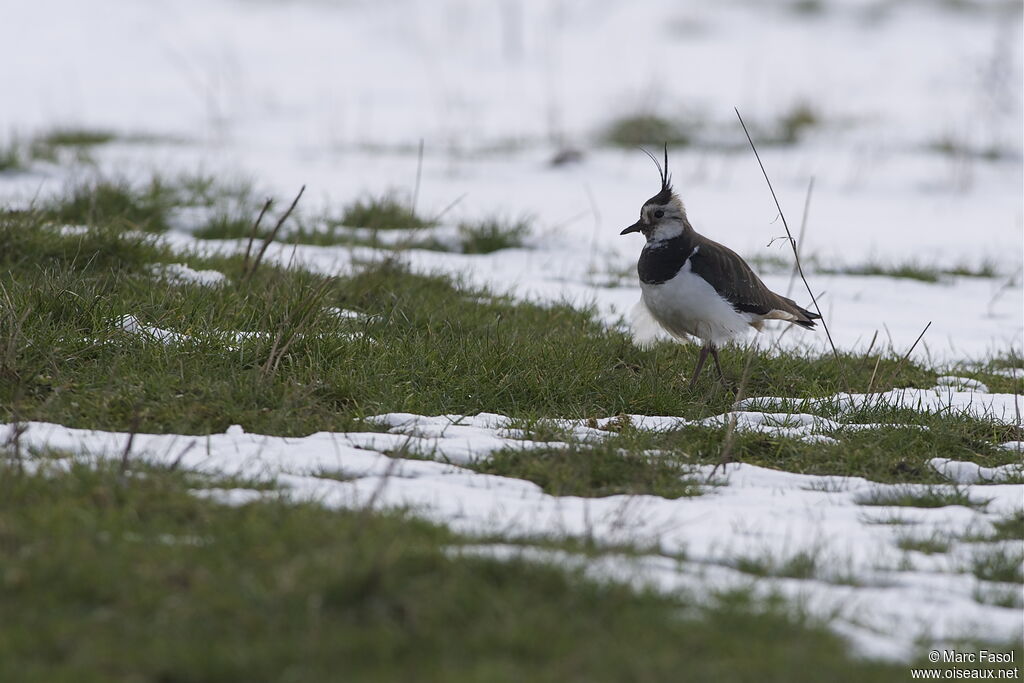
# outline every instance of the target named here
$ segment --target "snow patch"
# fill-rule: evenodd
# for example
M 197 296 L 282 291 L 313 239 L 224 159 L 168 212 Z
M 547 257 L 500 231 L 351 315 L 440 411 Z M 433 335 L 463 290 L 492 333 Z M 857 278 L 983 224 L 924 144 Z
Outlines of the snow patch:
M 956 461 L 946 458 L 933 458 L 928 463 L 945 477 L 954 482 L 963 484 L 986 483 L 998 483 L 1015 479 L 1019 481 L 1024 477 L 1024 465 L 1018 464 L 1010 464 L 997 467 L 984 467 L 975 463 Z
M 1016 424 L 1023 408 L 1020 395 L 980 393 L 976 391 L 959 391 L 953 387 L 939 386 L 931 389 L 900 388 L 884 392 L 867 394 L 839 393 L 831 396 L 807 400 L 775 397 L 761 397 L 745 399 L 735 404 L 741 408 L 787 408 L 822 409 L 833 407 L 843 415 L 862 408 L 900 408 L 926 413 L 943 413 L 966 416 L 982 420 L 991 420 L 1005 424 Z
M 939 376 L 936 381 L 936 390 L 940 390 L 944 388 L 950 387 L 958 391 L 982 393 L 988 393 L 989 389 L 985 384 L 978 380 L 974 379 L 956 376 Z
M 161 343 L 167 345 L 184 343 L 194 341 L 192 337 L 188 335 L 141 323 L 134 315 L 126 314 L 119 319 L 117 324 L 120 329 L 147 342 Z
M 316 433 L 299 439 L 248 434 L 236 424 L 223 433 L 200 436 L 135 434 L 132 448 L 136 457 L 213 474 L 274 479 L 288 498 L 342 508 L 376 507 L 408 510 L 463 533 L 497 535 L 513 539 L 585 537 L 602 546 L 625 544 L 659 549 L 654 555 L 626 559 L 615 555 L 571 559 L 596 575 L 672 591 L 687 588 L 706 595 L 728 587 L 751 588 L 759 595 L 777 592 L 832 620 L 835 628 L 866 655 L 901 658 L 913 656 L 920 640 L 932 643 L 961 638 L 1001 641 L 1021 637 L 1018 611 L 978 602 L 980 580 L 963 570 L 963 559 L 904 551 L 897 545 L 905 525 L 877 524 L 857 500 L 891 487 L 855 477 L 826 477 L 790 473 L 743 464 L 719 468 L 704 495 L 670 500 L 648 495 L 589 498 L 550 496 L 532 482 L 478 473 L 457 466 L 506 447 L 528 448 L 552 445 L 515 440 L 509 432 L 510 419 L 500 415 L 438 416 L 393 413 L 373 418 L 389 432 Z M 1024 485 L 978 483 L 1010 476 L 1011 468 L 988 468 L 936 459 L 932 465 L 957 481 L 962 493 L 992 501 L 982 510 L 959 506 L 936 508 L 900 508 L 900 515 L 919 534 L 967 535 L 1019 509 Z M 71 450 L 87 460 L 120 459 L 130 435 L 28 422 L 19 439 L 25 452 L 41 449 Z M 804 579 L 746 574 L 736 569 L 738 558 L 768 558 L 779 562 L 802 554 L 814 559 L 813 577 Z M 794 429 L 820 424 L 813 416 L 763 415 L 742 420 L 767 428 Z M 269 494 L 245 489 L 197 491 L 223 503 L 242 504 Z M 630 421 L 655 428 L 669 426 L 671 418 L 630 417 Z M 402 453 L 427 448 L 436 460 L 407 459 Z M 690 476 L 708 481 L 715 468 L 694 466 Z M 2 425 L 0 442 L 9 437 L 15 425 Z M 594 426 L 572 422 L 592 434 Z M 612 426 L 613 417 L 597 423 Z
M 196 284 L 207 286 L 212 286 L 223 284 L 226 280 L 226 276 L 221 272 L 214 270 L 195 270 L 184 264 L 176 263 L 172 264 L 151 264 L 149 270 L 155 276 L 171 284 L 179 285 Z

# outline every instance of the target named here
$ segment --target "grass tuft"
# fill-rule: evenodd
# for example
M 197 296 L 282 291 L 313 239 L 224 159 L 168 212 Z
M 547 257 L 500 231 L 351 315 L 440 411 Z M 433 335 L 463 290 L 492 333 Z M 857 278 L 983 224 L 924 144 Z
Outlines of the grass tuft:
M 12 137 L 2 144 L 0 144 L 0 173 L 11 172 L 23 170 L 25 162 L 24 155 L 24 151 L 20 142 L 17 137 Z
M 866 506 L 902 506 L 928 508 L 935 508 L 951 506 L 963 506 L 978 509 L 984 509 L 990 501 L 984 500 L 972 499 L 967 490 L 952 486 L 939 486 L 917 487 L 908 486 L 884 489 L 877 489 L 857 499 L 858 504 Z
M 1006 608 L 1019 610 L 1024 607 L 1024 596 L 1020 587 L 988 584 L 978 584 L 973 591 L 973 597 L 978 603 L 993 605 Z
M 341 224 L 348 226 L 369 228 L 377 230 L 426 228 L 434 225 L 433 221 L 420 217 L 407 202 L 401 200 L 393 193 L 376 197 L 370 196 L 359 199 L 345 207 L 340 220 Z
M 472 466 L 478 472 L 525 479 L 535 482 L 551 495 L 601 497 L 615 495 L 654 495 L 668 498 L 701 495 L 701 487 L 690 475 L 686 464 L 668 456 L 624 452 L 613 444 L 598 442 L 594 443 L 569 443 L 565 449 L 552 447 L 509 449 L 496 452 L 489 458 Z
M 1011 583 L 1024 583 L 1024 551 L 1018 548 L 997 547 L 995 548 L 985 548 L 976 552 L 971 561 L 970 571 L 979 579 L 987 581 Z
M 805 132 L 821 124 L 821 115 L 809 104 L 801 102 L 796 104 L 779 118 L 776 143 L 790 145 L 795 144 L 801 140 Z
M 944 267 L 922 263 L 914 260 L 896 263 L 876 261 L 871 261 L 853 266 L 835 267 L 818 266 L 815 270 L 820 273 L 866 276 L 877 276 L 917 280 L 929 283 L 935 283 L 951 277 L 985 277 L 990 278 L 998 276 L 998 271 L 994 263 L 986 261 L 974 266 L 963 264 L 952 267 Z
M 35 143 L 50 147 L 65 146 L 78 147 L 87 147 L 105 144 L 115 140 L 117 136 L 112 131 L 84 128 L 57 128 L 36 138 Z
M 929 554 L 940 554 L 948 552 L 952 544 L 951 538 L 947 535 L 937 532 L 927 536 L 920 536 L 909 533 L 901 534 L 897 539 L 896 546 L 903 550 L 914 551 Z
M 788 9 L 795 14 L 805 16 L 814 16 L 823 14 L 827 9 L 825 0 L 793 0 L 788 4 Z
M 121 229 L 133 229 L 151 232 L 165 232 L 168 228 L 168 211 L 178 201 L 173 187 L 157 177 L 141 188 L 137 190 L 124 181 L 97 180 L 76 186 L 66 195 L 52 200 L 43 206 L 43 212 L 50 220 L 64 224 L 107 227 L 111 226 Z
M 991 538 L 991 540 L 1015 540 L 1024 541 L 1024 508 L 993 522 L 995 534 Z
M 772 577 L 783 577 L 805 579 L 813 578 L 817 572 L 819 561 L 816 553 L 809 551 L 803 551 L 785 559 L 769 554 L 739 558 L 735 560 L 733 567 L 742 572 L 759 576 Z
M 954 137 L 946 136 L 937 139 L 927 145 L 927 149 L 937 154 L 957 159 L 967 159 L 993 162 L 1011 158 L 1015 155 L 1009 150 L 993 145 L 986 147 L 976 147 Z
M 642 145 L 661 145 L 666 143 L 672 146 L 683 147 L 692 143 L 692 132 L 691 127 L 683 123 L 651 113 L 640 113 L 622 117 L 611 122 L 600 136 L 606 144 L 622 147 L 634 147 Z
M 253 230 L 253 223 L 255 219 L 253 216 L 221 211 L 217 213 L 191 234 L 200 239 L 245 239 L 253 235 L 256 240 L 265 239 L 269 234 L 269 228 L 259 228 L 254 235 Z
M 460 223 L 458 229 L 462 252 L 469 254 L 485 254 L 505 249 L 523 247 L 525 237 L 530 233 L 530 221 L 526 218 L 509 220 L 498 217 L 490 217 L 477 221 Z

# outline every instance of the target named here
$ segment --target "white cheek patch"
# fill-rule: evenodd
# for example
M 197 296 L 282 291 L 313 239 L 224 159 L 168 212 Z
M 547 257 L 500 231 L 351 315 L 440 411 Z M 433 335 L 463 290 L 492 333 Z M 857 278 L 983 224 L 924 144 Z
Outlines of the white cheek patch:
M 677 237 L 682 234 L 684 229 L 682 223 L 677 221 L 671 221 L 669 222 L 663 222 L 657 225 L 651 233 L 650 240 L 655 241 L 659 241 L 671 239 Z

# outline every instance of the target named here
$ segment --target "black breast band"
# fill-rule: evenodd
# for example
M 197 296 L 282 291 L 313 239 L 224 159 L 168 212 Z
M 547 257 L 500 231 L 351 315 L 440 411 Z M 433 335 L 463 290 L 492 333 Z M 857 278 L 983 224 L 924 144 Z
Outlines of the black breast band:
M 672 279 L 681 269 L 692 252 L 694 246 L 691 240 L 686 239 L 683 234 L 677 237 L 647 244 L 643 249 L 639 259 L 637 268 L 640 281 L 646 284 L 660 284 Z

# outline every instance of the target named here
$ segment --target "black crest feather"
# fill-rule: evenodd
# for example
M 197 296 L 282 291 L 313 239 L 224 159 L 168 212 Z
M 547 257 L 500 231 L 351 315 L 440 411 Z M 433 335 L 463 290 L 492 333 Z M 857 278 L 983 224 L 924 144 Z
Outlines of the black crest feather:
M 664 166 L 660 163 L 656 157 L 643 147 L 641 149 L 655 164 L 659 172 L 661 183 L 661 188 L 658 194 L 651 198 L 650 202 L 660 204 L 668 204 L 672 197 L 673 192 L 671 182 L 671 177 L 669 170 L 667 143 L 664 144 Z

